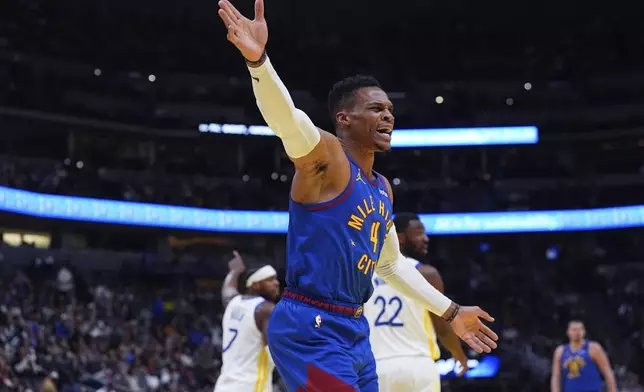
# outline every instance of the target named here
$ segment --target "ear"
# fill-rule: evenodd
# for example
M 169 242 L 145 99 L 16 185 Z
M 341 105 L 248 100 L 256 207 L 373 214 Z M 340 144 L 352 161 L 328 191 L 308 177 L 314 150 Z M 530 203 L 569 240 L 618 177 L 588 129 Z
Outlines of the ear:
M 404 233 L 400 232 L 401 233 L 397 233 L 398 239 L 401 246 L 405 245 L 406 239 Z
M 346 112 L 342 111 L 338 112 L 337 112 L 335 116 L 336 122 L 340 128 L 346 128 L 348 127 L 350 122 L 349 120 L 349 116 Z

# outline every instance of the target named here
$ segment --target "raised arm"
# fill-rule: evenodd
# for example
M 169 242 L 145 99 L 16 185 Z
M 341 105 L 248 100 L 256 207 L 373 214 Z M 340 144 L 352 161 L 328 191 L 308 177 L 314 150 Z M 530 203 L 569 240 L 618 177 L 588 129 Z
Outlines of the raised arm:
M 222 302 L 225 308 L 232 299 L 239 294 L 238 287 L 239 278 L 245 269 L 245 265 L 240 254 L 236 250 L 233 251 L 234 257 L 228 262 L 229 272 L 226 277 L 222 286 L 222 293 L 221 291 Z
M 293 183 L 292 197 L 296 202 L 311 203 L 325 201 L 323 185 L 331 185 L 332 191 L 337 190 L 341 191 L 348 182 L 350 174 L 346 158 L 336 137 L 327 132 L 319 130 L 302 110 L 296 108 L 287 89 L 280 79 L 265 51 L 265 47 L 268 39 L 268 30 L 264 14 L 264 0 L 255 0 L 255 17 L 252 21 L 245 17 L 227 0 L 221 0 L 219 15 L 228 28 L 228 40 L 236 46 L 246 60 L 251 77 L 253 89 L 258 106 L 264 119 L 271 129 L 282 140 L 286 153 L 296 166 L 296 176 Z M 330 176 L 323 176 L 329 172 L 337 172 Z

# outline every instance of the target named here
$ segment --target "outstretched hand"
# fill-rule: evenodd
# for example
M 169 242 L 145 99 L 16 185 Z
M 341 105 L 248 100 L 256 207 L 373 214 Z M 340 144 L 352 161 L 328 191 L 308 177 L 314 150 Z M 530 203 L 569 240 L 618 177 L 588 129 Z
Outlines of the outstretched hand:
M 461 306 L 455 318 L 450 323 L 454 332 L 473 349 L 479 353 L 485 352 L 488 353 L 497 347 L 496 340 L 498 340 L 498 335 L 482 322 L 481 319 L 491 322 L 495 320 L 488 313 L 476 306 Z
M 229 0 L 220 0 L 218 4 L 220 8 L 218 13 L 228 29 L 228 33 L 227 37 L 248 61 L 254 62 L 260 60 L 264 51 L 268 38 L 268 30 L 264 14 L 264 0 L 255 0 L 255 15 L 253 21 L 244 16 L 233 6 Z

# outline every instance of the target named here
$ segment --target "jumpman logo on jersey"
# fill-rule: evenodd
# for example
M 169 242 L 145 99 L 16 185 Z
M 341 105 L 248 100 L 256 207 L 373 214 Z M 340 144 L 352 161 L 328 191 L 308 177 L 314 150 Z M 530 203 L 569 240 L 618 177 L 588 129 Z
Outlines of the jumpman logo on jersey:
M 356 245 L 354 241 L 352 239 L 351 241 L 351 245 L 355 247 Z
M 356 181 L 360 181 L 364 184 L 366 185 L 366 183 L 362 177 L 361 172 L 360 168 L 359 170 L 358 168 L 358 175 L 357 173 Z

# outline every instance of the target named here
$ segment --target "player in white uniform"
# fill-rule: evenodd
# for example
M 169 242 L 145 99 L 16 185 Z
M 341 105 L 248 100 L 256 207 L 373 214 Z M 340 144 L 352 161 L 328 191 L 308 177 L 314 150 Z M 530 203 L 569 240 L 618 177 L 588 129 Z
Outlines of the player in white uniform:
M 266 341 L 266 331 L 269 319 L 279 295 L 280 286 L 275 269 L 268 264 L 258 269 L 246 271 L 239 253 L 235 252 L 235 256 L 229 263 L 230 272 L 227 276 L 222 289 L 222 299 L 226 308 L 222 320 L 223 338 L 222 357 L 223 363 L 220 375 L 215 386 L 214 392 L 271 392 L 273 387 L 272 378 L 274 365 L 269 353 Z M 238 285 L 243 288 L 238 291 Z
M 467 358 L 459 340 L 445 320 L 432 314 L 412 300 L 400 294 L 374 274 L 373 278 L 374 292 L 364 309 L 364 313 L 370 324 L 370 341 L 377 365 L 380 392 L 440 392 L 440 375 L 435 361 L 440 358 L 440 350 L 437 343 L 437 337 L 442 344 L 463 367 L 459 375 L 464 374 L 467 369 Z M 394 220 L 402 254 L 406 257 L 406 261 L 415 266 L 432 285 L 442 292 L 444 288 L 443 282 L 436 268 L 419 262 L 415 258 L 422 258 L 427 255 L 429 241 L 422 223 L 416 214 L 408 213 L 399 213 Z

